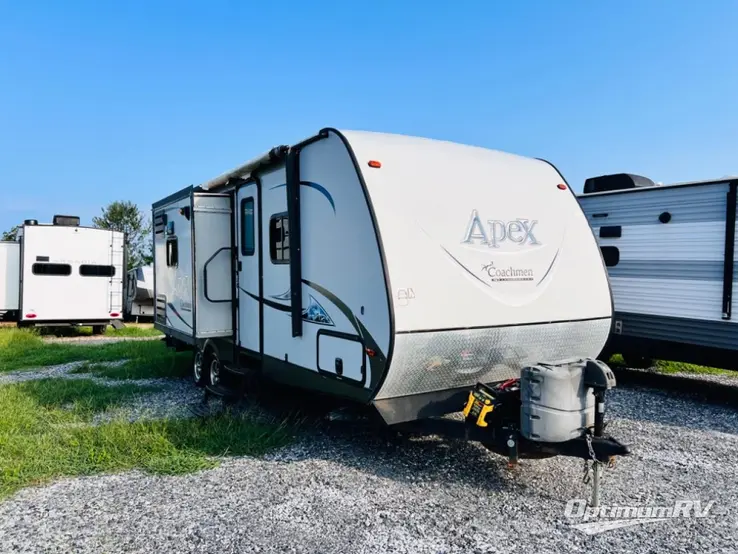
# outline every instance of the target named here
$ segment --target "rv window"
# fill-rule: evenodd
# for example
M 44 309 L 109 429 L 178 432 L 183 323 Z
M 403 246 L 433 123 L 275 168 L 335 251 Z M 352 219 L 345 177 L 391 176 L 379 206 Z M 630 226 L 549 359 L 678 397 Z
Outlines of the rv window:
M 606 266 L 611 267 L 617 265 L 619 262 L 619 248 L 612 246 L 602 246 L 601 249 L 602 253 Z
M 178 242 L 177 237 L 168 237 L 166 243 L 166 265 L 170 267 L 174 266 L 178 266 Z
M 32 267 L 32 273 L 35 275 L 60 276 L 67 276 L 71 275 L 71 266 L 68 264 L 44 263 L 34 263 Z
M 273 263 L 278 264 L 289 263 L 290 258 L 289 249 L 289 231 L 288 218 L 286 214 L 273 215 L 270 221 L 269 231 L 270 241 L 270 256 Z
M 244 256 L 252 256 L 255 252 L 254 199 L 250 197 L 242 200 L 241 203 L 241 254 Z
M 115 275 L 115 267 L 108 265 L 81 265 L 79 269 L 80 275 L 85 276 L 111 277 Z

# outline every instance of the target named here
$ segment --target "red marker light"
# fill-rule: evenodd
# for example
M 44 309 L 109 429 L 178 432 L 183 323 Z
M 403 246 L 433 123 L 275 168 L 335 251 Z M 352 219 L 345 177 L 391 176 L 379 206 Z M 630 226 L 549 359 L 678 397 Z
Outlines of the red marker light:
M 25 317 L 27 319 L 33 319 L 37 317 L 37 315 L 33 313 L 28 313 L 30 314 L 26 314 Z
M 563 190 L 567 190 L 567 186 L 563 184 L 558 184 L 557 187 L 558 189 Z
M 366 348 L 366 352 L 369 357 L 374 357 L 376 354 L 374 350 L 369 348 Z
M 116 318 L 120 317 L 120 313 L 116 312 L 111 312 L 109 317 Z
M 370 160 L 368 163 L 369 167 L 376 168 L 381 168 L 381 162 L 380 162 L 376 160 Z

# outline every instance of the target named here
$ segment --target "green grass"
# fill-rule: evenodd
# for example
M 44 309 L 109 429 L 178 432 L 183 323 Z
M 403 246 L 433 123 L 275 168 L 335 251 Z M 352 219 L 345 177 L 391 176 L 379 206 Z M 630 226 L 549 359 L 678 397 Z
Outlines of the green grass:
M 112 326 L 108 326 L 104 335 L 106 337 L 147 337 L 162 336 L 161 332 L 154 328 L 152 324 L 134 324 L 130 323 L 121 329 L 116 329 Z M 92 327 L 88 326 L 74 326 L 72 327 L 41 327 L 37 330 L 40 336 L 81 337 L 92 336 Z
M 95 345 L 85 345 L 70 343 L 45 343 L 38 333 L 30 330 L 11 328 L 0 329 L 0 373 L 20 369 L 56 365 L 76 361 L 86 361 L 91 363 L 113 361 L 124 359 L 130 360 L 126 370 L 116 367 L 119 377 L 125 370 L 132 376 L 146 374 L 146 376 L 175 376 L 182 375 L 191 354 L 175 352 L 168 348 L 160 341 L 125 341 L 114 343 Z
M 0 498 L 7 497 L 23 487 L 43 483 L 55 478 L 119 471 L 137 468 L 161 474 L 178 474 L 213 467 L 217 464 L 217 457 L 225 455 L 259 455 L 288 442 L 290 429 L 286 423 L 277 425 L 257 424 L 246 415 L 227 412 L 203 419 L 144 421 L 130 423 L 121 419 L 99 425 L 89 425 L 92 415 L 111 409 L 134 395 L 150 392 L 152 388 L 126 384 L 113 387 L 100 386 L 88 380 L 45 379 L 0 387 Z
M 83 374 L 87 373 L 111 379 L 133 379 L 160 378 L 180 378 L 189 376 L 192 364 L 192 352 L 180 352 L 176 353 L 163 348 L 157 349 L 146 349 L 147 356 L 133 358 L 120 365 L 110 367 L 102 363 L 93 363 L 87 362 L 75 369 L 71 373 Z
M 15 385 L 20 392 L 35 399 L 39 406 L 50 409 L 57 408 L 65 408 L 81 416 L 87 417 L 122 403 L 137 395 L 159 391 L 160 387 L 144 386 L 133 384 L 123 384 L 112 386 L 100 385 L 88 379 L 71 380 L 62 378 L 49 378 L 38 380 L 28 381 Z
M 655 360 L 653 369 L 661 373 L 668 374 L 680 373 L 695 374 L 699 374 L 722 375 L 732 377 L 738 379 L 738 372 L 724 369 L 698 365 L 672 361 L 660 360 Z M 614 367 L 628 367 L 621 354 L 615 354 L 610 359 L 608 363 Z

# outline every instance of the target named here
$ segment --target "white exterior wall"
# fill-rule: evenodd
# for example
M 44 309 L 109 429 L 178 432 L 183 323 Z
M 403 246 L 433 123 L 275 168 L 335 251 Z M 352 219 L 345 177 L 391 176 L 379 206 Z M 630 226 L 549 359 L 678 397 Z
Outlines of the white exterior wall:
M 107 230 L 80 227 L 43 225 L 26 225 L 23 229 L 23 240 L 21 321 L 52 321 L 79 322 L 111 319 L 111 314 L 119 314 L 112 319 L 122 318 L 123 305 L 123 285 L 125 277 L 124 256 L 124 234 Z M 34 269 L 34 264 L 60 264 L 69 266 L 71 274 L 62 276 L 39 274 Z M 114 266 L 114 276 L 82 276 L 79 268 L 84 265 Z M 28 314 L 36 315 L 29 319 Z
M 16 242 L 0 242 L 0 311 L 19 310 L 20 276 L 20 243 Z
M 726 200 L 729 187 L 727 182 L 693 186 L 662 186 L 647 190 L 580 195 L 579 200 L 602 247 L 610 246 L 618 248 L 619 260 L 616 265 L 608 268 L 617 312 L 695 319 L 722 322 L 723 266 L 725 247 L 725 224 Z M 602 226 L 621 226 L 621 236 L 616 238 L 598 237 Z M 667 223 L 660 223 L 657 216 L 668 211 L 672 219 Z M 738 277 L 737 271 L 734 275 L 734 291 Z M 724 323 L 735 325 L 736 319 Z M 606 217 L 594 216 L 606 213 Z
M 161 232 L 154 232 L 155 312 L 155 321 L 161 325 L 188 336 L 194 336 L 194 320 L 192 258 L 192 231 L 191 222 L 180 212 L 180 208 L 190 207 L 190 197 L 188 196 L 153 210 L 155 225 L 157 214 L 166 214 L 167 222 Z M 168 266 L 166 247 L 168 234 L 166 228 L 170 221 L 173 225 L 173 234 L 177 239 L 178 258 L 176 266 Z
M 485 149 L 432 140 L 382 134 L 346 132 L 366 179 L 380 228 L 390 274 L 397 332 L 454 328 L 483 327 L 585 319 L 611 316 L 610 294 L 598 247 L 573 193 L 556 188 L 563 181 L 554 168 L 545 162 Z M 468 243 L 463 242 L 475 209 L 491 243 L 493 236 L 489 221 L 512 222 L 512 237 L 517 240 L 498 240 L 496 247 L 476 239 Z M 486 268 L 490 263 L 500 270 L 511 268 L 531 272 L 530 281 L 492 281 Z M 376 170 L 367 166 L 369 160 L 379 160 L 383 166 Z M 532 227 L 531 235 L 526 236 L 525 225 Z M 502 225 L 495 223 L 498 236 Z
M 226 337 L 233 335 L 232 311 L 233 307 L 231 229 L 231 216 L 230 199 L 227 195 L 199 194 L 195 193 L 194 198 L 194 241 L 196 284 L 196 334 L 197 338 Z M 205 274 L 206 264 L 208 277 L 206 290 Z M 212 302 L 226 299 L 226 302 Z
M 347 132 L 368 188 L 379 225 L 391 283 L 396 335 L 389 373 L 376 398 L 380 399 L 469 386 L 477 382 L 494 382 L 519 375 L 520 368 L 528 364 L 597 356 L 606 342 L 611 323 L 612 307 L 607 277 L 596 241 L 572 192 L 559 186 L 564 179 L 546 162 L 470 146 L 418 138 L 370 133 Z M 380 168 L 369 167 L 370 159 L 382 163 Z
M 320 370 L 335 374 L 335 358 L 343 358 L 345 378 L 363 382 L 365 388 L 381 376 L 371 374 L 371 366 L 355 340 L 318 337 L 318 332 L 343 333 L 356 337 L 362 335 L 371 336 L 380 351 L 378 355 L 387 356 L 390 340 L 390 317 L 382 263 L 366 198 L 349 153 L 339 137 L 333 133 L 328 137 L 305 147 L 300 153 L 303 303 L 304 310 L 322 310 L 331 320 L 323 323 L 303 318 L 303 336 L 292 338 L 290 313 L 264 305 L 264 354 L 317 372 L 319 368 L 316 349 L 320 347 Z M 259 238 L 263 240 L 264 294 L 265 301 L 289 307 L 290 276 L 288 264 L 272 264 L 269 249 L 269 221 L 272 215 L 287 211 L 285 171 L 282 167 L 261 175 L 263 220 Z M 365 374 L 361 378 L 361 365 Z

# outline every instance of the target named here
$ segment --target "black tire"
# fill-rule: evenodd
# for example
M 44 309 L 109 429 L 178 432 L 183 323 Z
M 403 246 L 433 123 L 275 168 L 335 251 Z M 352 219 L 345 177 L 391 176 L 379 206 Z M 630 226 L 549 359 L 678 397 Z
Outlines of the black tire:
M 95 335 L 100 335 L 104 334 L 107 328 L 107 325 L 96 325 L 92 326 L 92 334 Z
M 222 365 L 217 353 L 217 352 L 211 348 L 209 354 L 206 358 L 208 362 L 207 369 L 207 384 L 213 386 L 219 386 L 222 382 Z
M 192 367 L 193 373 L 193 380 L 196 386 L 200 387 L 204 387 L 208 382 L 209 375 L 208 375 L 206 363 L 206 358 L 203 352 L 199 349 L 195 349 L 193 353 Z

